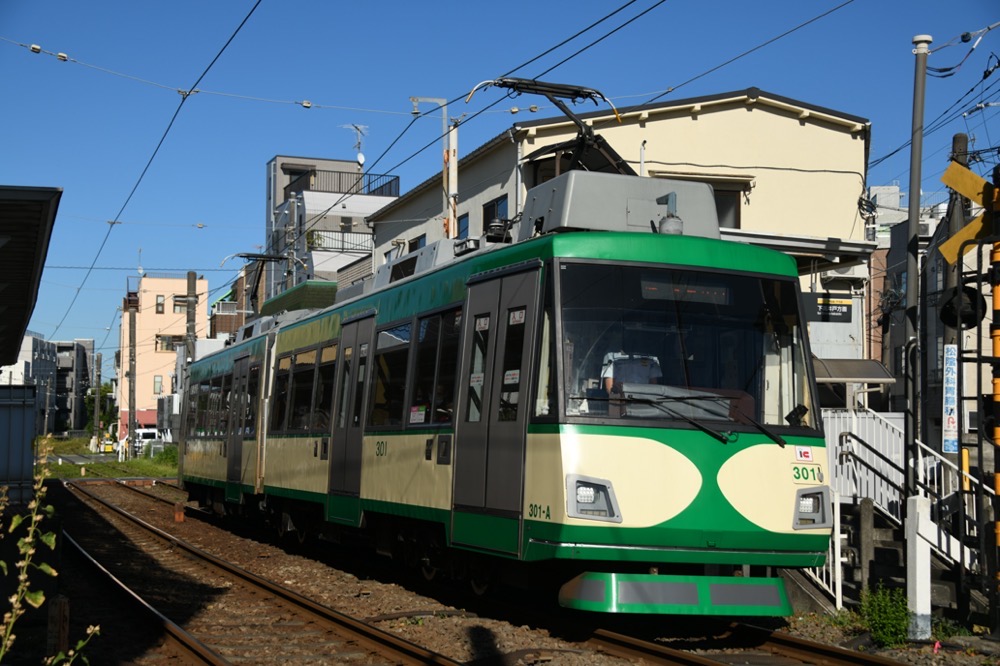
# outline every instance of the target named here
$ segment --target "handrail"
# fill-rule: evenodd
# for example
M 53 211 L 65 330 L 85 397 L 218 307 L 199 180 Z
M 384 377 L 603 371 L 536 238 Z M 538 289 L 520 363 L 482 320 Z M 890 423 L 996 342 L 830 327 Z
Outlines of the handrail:
M 834 501 L 839 503 L 839 497 L 850 503 L 862 498 L 871 498 L 880 512 L 897 525 L 902 525 L 905 503 L 905 476 L 907 464 L 915 466 L 918 492 L 938 506 L 949 497 L 958 502 L 959 517 L 964 529 L 977 529 L 979 508 L 976 497 L 979 490 L 985 491 L 990 505 L 997 493 L 941 454 L 917 439 L 915 449 L 906 450 L 904 431 L 877 412 L 863 408 L 858 410 L 823 409 L 824 423 L 827 434 L 828 457 Z M 840 549 L 841 525 L 836 521 L 825 566 L 806 570 L 809 576 L 832 596 L 838 609 L 843 607 L 842 585 L 843 575 Z M 963 547 L 958 553 L 962 566 L 969 566 Z M 949 558 L 955 558 L 954 552 L 946 552 L 935 546 L 935 550 Z

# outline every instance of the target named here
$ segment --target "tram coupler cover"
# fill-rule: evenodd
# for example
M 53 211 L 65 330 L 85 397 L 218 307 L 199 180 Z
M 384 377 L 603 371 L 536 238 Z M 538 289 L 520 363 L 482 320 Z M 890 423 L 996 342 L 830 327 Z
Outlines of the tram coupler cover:
M 559 604 L 564 607 L 593 612 L 692 615 L 754 616 L 787 616 L 793 613 L 782 578 L 756 578 L 713 576 L 695 576 L 586 572 L 570 580 L 559 589 Z

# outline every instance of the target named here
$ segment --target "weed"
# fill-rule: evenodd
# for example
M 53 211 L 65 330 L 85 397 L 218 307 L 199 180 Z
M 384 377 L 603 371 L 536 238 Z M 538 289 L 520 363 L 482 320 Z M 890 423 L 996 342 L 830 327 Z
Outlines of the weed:
M 46 491 L 44 481 L 51 476 L 47 461 L 51 448 L 45 448 L 41 453 L 39 465 L 36 469 L 32 497 L 25 514 L 11 513 L 9 525 L 4 530 L 0 530 L 0 539 L 6 534 L 19 534 L 17 542 L 17 560 L 13 566 L 17 582 L 17 589 L 8 599 L 11 605 L 0 622 L 0 663 L 10 654 L 16 641 L 15 624 L 27 611 L 27 607 L 40 608 L 45 602 L 44 591 L 31 586 L 30 575 L 36 572 L 43 575 L 54 577 L 59 574 L 49 563 L 40 560 L 38 549 L 41 545 L 53 552 L 56 545 L 56 533 L 43 530 L 42 524 L 45 519 L 54 516 L 54 507 L 44 502 Z M 48 658 L 46 664 L 65 663 L 70 664 L 79 656 L 85 661 L 81 651 L 93 635 L 99 634 L 99 627 L 92 626 L 87 628 L 87 636 L 76 644 L 75 648 Z M 0 516 L 5 516 L 9 507 L 7 488 L 0 488 Z M 0 572 L 6 577 L 10 572 L 10 564 L 0 559 Z
M 902 589 L 886 589 L 880 583 L 877 589 L 873 591 L 869 589 L 863 591 L 861 601 L 861 615 L 868 627 L 874 642 L 881 647 L 896 647 L 907 643 L 910 616 L 905 595 Z

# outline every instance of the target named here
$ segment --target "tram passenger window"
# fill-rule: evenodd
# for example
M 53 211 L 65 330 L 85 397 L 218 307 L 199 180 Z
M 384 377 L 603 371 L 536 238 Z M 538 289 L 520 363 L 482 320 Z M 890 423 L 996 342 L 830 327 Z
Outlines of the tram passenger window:
M 187 398 L 186 430 L 188 438 L 197 436 L 197 407 L 198 385 L 191 385 L 189 388 Z
M 407 423 L 411 425 L 450 423 L 452 419 L 461 319 L 461 311 L 454 311 L 418 320 L 416 336 L 414 374 L 412 381 L 410 403 L 407 415 Z
M 309 431 L 313 427 L 311 410 L 316 367 L 317 351 L 312 350 L 296 354 L 292 375 L 289 400 L 290 410 L 288 429 L 292 431 Z
M 197 436 L 202 437 L 206 436 L 208 432 L 209 413 L 208 406 L 210 391 L 210 384 L 207 382 L 201 382 L 197 388 L 197 407 L 196 430 Z
M 412 382 L 411 403 L 408 410 L 407 424 L 414 425 L 431 423 L 433 408 L 435 374 L 440 336 L 441 321 L 438 315 L 418 320 L 415 349 L 415 369 Z
M 541 336 L 538 383 L 535 404 L 535 416 L 545 416 L 554 412 L 554 402 L 556 393 L 555 382 L 555 369 L 553 363 L 555 356 L 552 335 L 552 304 L 550 299 L 546 304 L 543 316 L 543 322 Z
M 412 325 L 407 323 L 377 332 L 371 405 L 368 419 L 368 423 L 375 426 L 397 426 L 403 424 L 404 394 L 406 386 L 406 376 Z
M 291 364 L 291 357 L 287 356 L 279 360 L 272 397 L 269 431 L 278 432 L 285 430 L 285 422 L 288 403 L 288 394 Z
M 338 346 L 334 344 L 323 348 L 320 354 L 315 402 L 313 407 L 314 429 L 325 431 L 330 428 L 330 418 L 333 408 L 333 401 L 336 371 L 336 362 Z
M 257 407 L 259 398 L 260 376 L 260 366 L 252 366 L 249 370 L 247 381 L 247 390 L 246 401 L 243 424 L 243 434 L 249 436 L 254 436 L 256 433 L 256 427 Z
M 212 436 L 218 436 L 218 427 L 221 398 L 221 378 L 217 377 L 210 381 L 210 391 L 208 399 L 209 411 L 208 434 Z

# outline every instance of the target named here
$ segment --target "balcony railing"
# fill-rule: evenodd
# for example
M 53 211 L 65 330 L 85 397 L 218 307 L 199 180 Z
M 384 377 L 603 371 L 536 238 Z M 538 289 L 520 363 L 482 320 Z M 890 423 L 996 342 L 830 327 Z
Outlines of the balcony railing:
M 309 250 L 367 254 L 373 250 L 373 235 L 366 233 L 311 230 L 307 234 L 307 244 Z
M 390 197 L 399 197 L 400 184 L 398 176 L 379 174 L 335 171 L 315 170 L 304 174 L 295 179 L 284 188 L 284 200 L 289 200 L 293 194 L 305 191 L 311 191 L 333 193 L 346 193 Z

